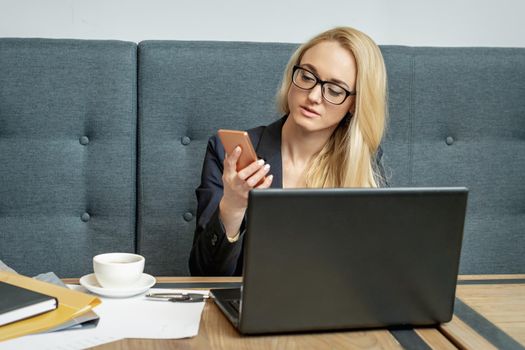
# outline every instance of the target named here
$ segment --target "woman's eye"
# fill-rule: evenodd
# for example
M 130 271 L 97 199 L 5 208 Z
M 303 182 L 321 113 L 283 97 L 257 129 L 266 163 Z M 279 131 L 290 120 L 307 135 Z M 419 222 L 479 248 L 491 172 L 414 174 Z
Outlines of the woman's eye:
M 327 90 L 330 95 L 335 97 L 339 96 L 344 93 L 342 89 L 336 86 L 327 86 Z
M 302 73 L 301 77 L 303 78 L 301 79 L 307 82 L 310 82 L 315 80 L 315 78 L 313 76 L 306 73 Z

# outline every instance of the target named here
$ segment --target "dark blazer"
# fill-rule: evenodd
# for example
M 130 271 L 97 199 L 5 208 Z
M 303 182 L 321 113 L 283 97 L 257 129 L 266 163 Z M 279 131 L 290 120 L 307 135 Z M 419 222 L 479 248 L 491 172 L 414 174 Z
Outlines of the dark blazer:
M 219 276 L 242 275 L 243 251 L 243 241 L 245 230 L 245 219 L 241 225 L 241 233 L 238 241 L 232 244 L 227 240 L 225 230 L 219 218 L 219 203 L 223 194 L 223 184 L 222 180 L 223 164 L 225 154 L 224 149 L 217 135 L 213 135 L 209 140 L 203 166 L 200 186 L 196 190 L 198 203 L 196 228 L 189 263 L 190 273 L 194 275 L 209 276 Z M 281 132 L 286 116 L 267 126 L 262 126 L 248 130 L 249 135 L 259 158 L 270 164 L 270 173 L 274 176 L 271 186 L 273 188 L 282 188 Z M 382 152 L 379 148 L 376 159 L 378 163 L 378 170 L 383 173 L 380 163 Z
M 192 275 L 213 276 L 242 275 L 242 251 L 245 226 L 245 220 L 241 226 L 241 233 L 238 242 L 231 243 L 227 240 L 224 228 L 219 218 L 219 203 L 223 194 L 223 184 L 222 180 L 223 164 L 225 154 L 224 149 L 217 135 L 213 135 L 209 140 L 203 166 L 200 186 L 196 190 L 198 203 L 196 228 L 189 263 L 190 272 Z M 262 126 L 248 130 L 249 135 L 258 156 L 271 166 L 270 174 L 274 176 L 271 188 L 282 188 L 281 132 L 286 116 L 267 126 Z

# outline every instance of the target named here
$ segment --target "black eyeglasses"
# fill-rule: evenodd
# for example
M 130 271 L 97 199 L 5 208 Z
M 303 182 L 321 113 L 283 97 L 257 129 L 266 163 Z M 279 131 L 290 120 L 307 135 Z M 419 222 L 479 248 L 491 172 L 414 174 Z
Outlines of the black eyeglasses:
M 298 88 L 305 90 L 312 90 L 316 85 L 320 84 L 323 98 L 328 102 L 335 105 L 340 105 L 345 101 L 347 97 L 356 95 L 356 92 L 352 92 L 333 82 L 327 81 L 323 81 L 312 72 L 302 67 L 297 65 L 293 66 L 292 81 Z

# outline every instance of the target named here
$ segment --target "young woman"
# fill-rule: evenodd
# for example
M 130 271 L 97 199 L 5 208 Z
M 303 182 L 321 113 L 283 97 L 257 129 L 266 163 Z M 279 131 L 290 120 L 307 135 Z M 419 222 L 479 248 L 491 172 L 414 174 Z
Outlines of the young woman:
M 239 171 L 235 170 L 241 151 L 238 147 L 232 154 L 226 155 L 217 137 L 212 137 L 209 142 L 204 162 L 201 184 L 197 189 L 198 208 L 196 229 L 189 264 L 192 275 L 242 275 L 242 250 L 248 194 L 252 188 L 335 187 L 379 187 L 385 183 L 380 161 L 381 155 L 380 145 L 386 122 L 386 71 L 382 55 L 377 45 L 364 33 L 350 27 L 340 27 L 322 33 L 300 46 L 290 59 L 285 71 L 277 98 L 284 117 L 270 125 L 248 130 L 250 137 L 260 159 Z M 257 185 L 265 177 L 264 183 Z

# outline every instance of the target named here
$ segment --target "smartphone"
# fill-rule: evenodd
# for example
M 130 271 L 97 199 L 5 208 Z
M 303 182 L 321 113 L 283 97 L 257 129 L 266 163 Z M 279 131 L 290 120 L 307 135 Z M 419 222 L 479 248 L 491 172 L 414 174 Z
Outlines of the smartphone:
M 242 151 L 239 159 L 237 163 L 237 171 L 241 170 L 258 159 L 248 134 L 246 131 L 218 129 L 218 135 L 222 143 L 227 154 L 232 154 L 233 150 L 239 145 Z

